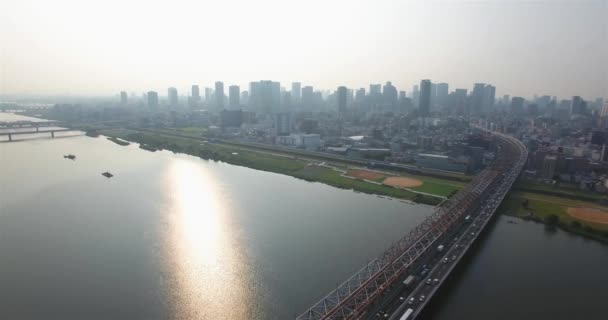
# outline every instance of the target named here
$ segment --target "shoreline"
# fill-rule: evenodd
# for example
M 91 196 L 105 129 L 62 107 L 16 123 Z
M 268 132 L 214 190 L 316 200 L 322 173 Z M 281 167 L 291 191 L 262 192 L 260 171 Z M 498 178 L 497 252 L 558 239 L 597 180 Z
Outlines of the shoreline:
M 424 194 L 420 192 L 393 187 L 381 184 L 373 184 L 361 179 L 343 177 L 340 172 L 322 166 L 315 161 L 287 155 L 280 155 L 264 151 L 260 151 L 208 142 L 202 138 L 191 138 L 170 136 L 162 133 L 154 133 L 128 129 L 100 130 L 97 133 L 110 138 L 115 138 L 139 144 L 140 148 L 150 151 L 155 150 L 165 150 L 192 155 L 207 160 L 220 161 L 235 165 L 247 167 L 253 169 L 283 174 L 307 181 L 323 183 L 335 187 L 363 193 L 389 197 L 414 203 L 420 203 L 434 206 L 442 202 L 446 196 L 428 193 Z

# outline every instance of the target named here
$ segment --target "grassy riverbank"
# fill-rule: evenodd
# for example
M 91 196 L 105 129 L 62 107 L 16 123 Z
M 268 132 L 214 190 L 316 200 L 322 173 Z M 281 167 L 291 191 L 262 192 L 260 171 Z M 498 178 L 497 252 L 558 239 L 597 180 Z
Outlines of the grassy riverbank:
M 99 132 L 107 136 L 139 143 L 149 148 L 169 150 L 175 152 L 188 154 L 209 160 L 219 161 L 260 170 L 284 174 L 305 180 L 319 182 L 345 189 L 351 189 L 361 192 L 386 196 L 433 205 L 438 204 L 443 199 L 434 196 L 372 183 L 361 180 L 344 177 L 340 172 L 328 167 L 320 166 L 318 161 L 307 159 L 297 156 L 262 150 L 258 150 L 225 144 L 208 142 L 199 137 L 178 137 L 160 133 L 125 129 L 110 129 Z M 459 189 L 461 183 L 452 181 L 447 185 L 442 184 L 435 178 L 430 178 L 429 183 L 424 192 L 431 194 L 448 195 Z
M 130 143 L 121 139 L 114 137 L 108 137 L 108 141 L 109 140 L 117 144 L 122 146 L 126 146 L 130 144 Z
M 608 207 L 603 206 L 593 202 L 584 201 L 552 196 L 543 194 L 517 191 L 511 191 L 500 206 L 500 212 L 509 215 L 544 223 L 549 226 L 558 227 L 569 232 L 606 242 L 608 242 L 608 224 L 595 222 L 577 218 L 568 213 L 568 208 L 587 208 L 608 211 Z

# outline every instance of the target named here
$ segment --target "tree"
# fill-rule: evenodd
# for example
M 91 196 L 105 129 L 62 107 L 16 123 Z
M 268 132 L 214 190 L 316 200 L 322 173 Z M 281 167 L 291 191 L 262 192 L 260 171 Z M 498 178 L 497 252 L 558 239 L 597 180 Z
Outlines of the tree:
M 559 224 L 559 218 L 558 216 L 554 214 L 549 214 L 545 219 L 545 223 L 551 226 L 555 226 Z
M 580 229 L 581 227 L 581 223 L 579 221 L 573 220 L 570 224 L 570 226 L 574 229 Z

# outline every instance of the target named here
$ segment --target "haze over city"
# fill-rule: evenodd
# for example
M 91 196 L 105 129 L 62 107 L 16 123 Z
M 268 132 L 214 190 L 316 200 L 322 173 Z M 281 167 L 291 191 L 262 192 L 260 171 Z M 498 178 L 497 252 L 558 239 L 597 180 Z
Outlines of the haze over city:
M 5 44 L 0 54 L 0 94 L 65 95 L 110 95 L 122 90 L 139 93 L 150 90 L 163 91 L 171 85 L 183 92 L 194 82 L 208 87 L 216 80 L 245 87 L 249 81 L 268 79 L 284 82 L 300 81 L 322 89 L 333 89 L 338 86 L 365 87 L 369 83 L 391 81 L 398 87 L 407 90 L 424 78 L 450 83 L 453 88 L 468 88 L 475 82 L 493 83 L 498 89 L 498 95 L 509 94 L 527 97 L 544 94 L 566 97 L 577 95 L 593 97 L 605 96 L 608 91 L 608 56 L 607 23 L 608 2 L 604 0 L 563 1 L 308 1 L 304 3 L 273 0 L 251 1 L 173 1 L 169 3 L 144 1 L 58 1 L 8 0 L 1 3 L 0 40 Z
M 522 1 L 515 0 L 325 1 L 234 0 L 218 1 L 74 1 L 0 0 L 0 319 L 61 320 L 494 320 L 605 320 L 608 291 L 608 0 Z

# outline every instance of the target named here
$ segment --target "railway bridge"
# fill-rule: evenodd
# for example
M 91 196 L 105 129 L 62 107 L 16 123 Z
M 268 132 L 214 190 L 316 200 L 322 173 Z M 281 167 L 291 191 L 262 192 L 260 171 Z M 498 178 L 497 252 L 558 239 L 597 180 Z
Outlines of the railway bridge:
M 491 132 L 483 126 L 472 125 L 476 130 L 480 130 L 490 136 L 496 149 L 496 157 L 493 163 L 476 176 L 466 187 L 435 210 L 433 214 L 390 247 L 381 255 L 367 264 L 336 288 L 295 319 L 299 320 L 354 319 L 369 319 L 386 318 L 403 320 L 416 318 L 484 229 L 494 215 L 498 207 L 525 165 L 528 153 L 526 148 L 518 139 L 502 133 Z

